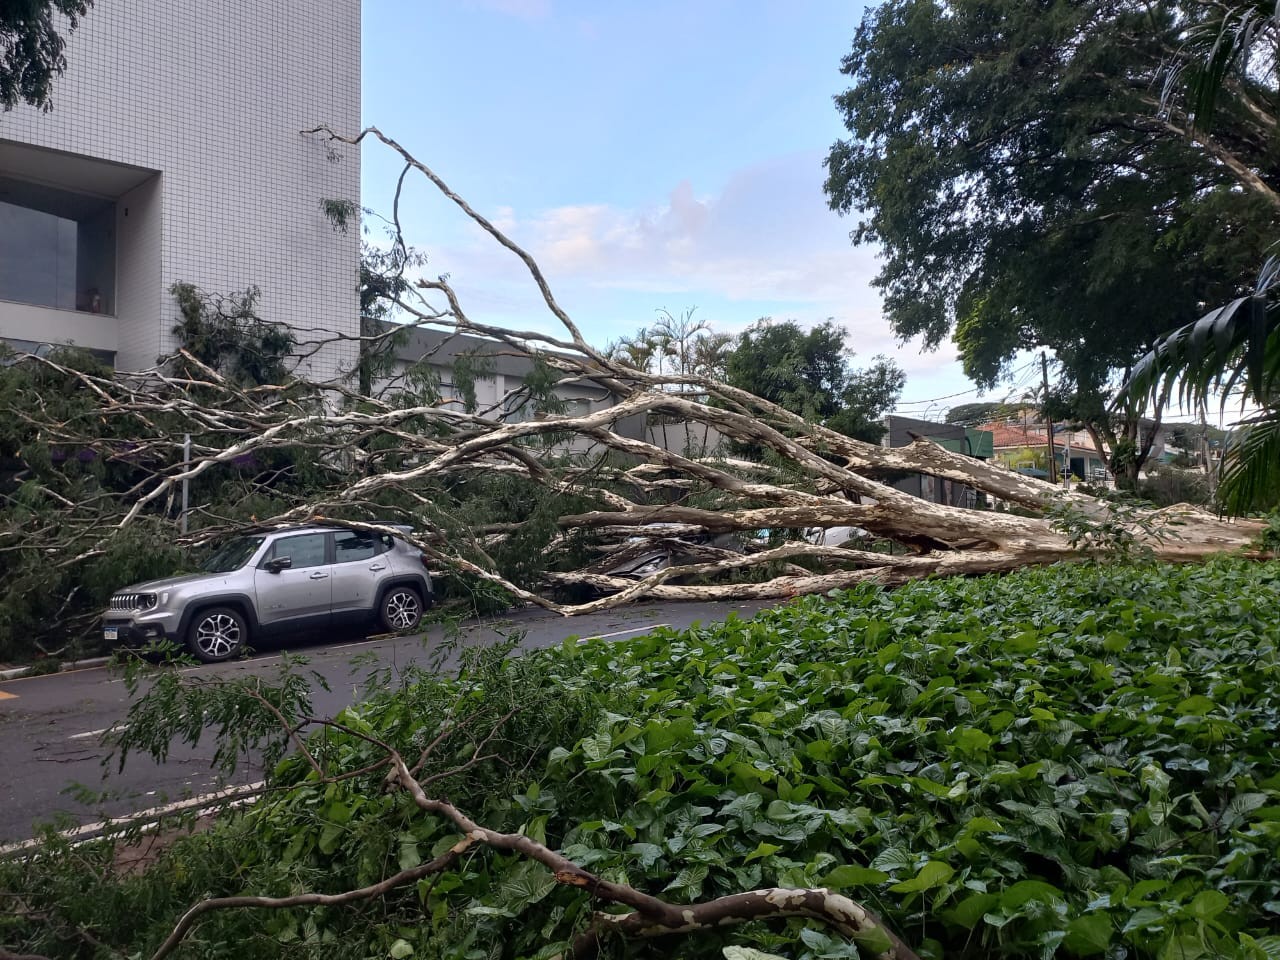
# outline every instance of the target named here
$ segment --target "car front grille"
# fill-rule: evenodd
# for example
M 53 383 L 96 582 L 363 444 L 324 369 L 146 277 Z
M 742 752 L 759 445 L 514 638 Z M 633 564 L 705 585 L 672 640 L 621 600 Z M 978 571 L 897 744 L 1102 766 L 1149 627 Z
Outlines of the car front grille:
M 123 593 L 114 595 L 110 602 L 110 610 L 115 611 L 149 610 L 156 605 L 156 595 L 149 593 Z

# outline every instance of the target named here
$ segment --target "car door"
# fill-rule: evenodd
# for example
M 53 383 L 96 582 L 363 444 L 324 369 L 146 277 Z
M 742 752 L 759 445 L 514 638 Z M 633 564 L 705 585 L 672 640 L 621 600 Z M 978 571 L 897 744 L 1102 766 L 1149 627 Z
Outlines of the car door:
M 374 608 L 378 584 L 385 575 L 388 565 L 385 557 L 386 545 L 382 536 L 361 531 L 343 530 L 334 533 L 334 561 L 332 567 L 332 607 L 335 619 L 350 620 L 368 616 Z
M 327 532 L 309 532 L 282 537 L 274 542 L 255 571 L 255 585 L 258 601 L 259 622 L 263 627 L 280 628 L 327 623 L 330 615 L 332 592 Z M 269 561 L 288 557 L 291 566 L 273 573 L 267 567 Z

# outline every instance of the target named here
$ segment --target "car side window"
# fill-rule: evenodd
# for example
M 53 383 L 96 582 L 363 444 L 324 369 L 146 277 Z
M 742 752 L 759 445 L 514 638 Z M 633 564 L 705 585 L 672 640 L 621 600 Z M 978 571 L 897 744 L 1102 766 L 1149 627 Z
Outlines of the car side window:
M 335 562 L 339 564 L 371 559 L 381 552 L 381 545 L 377 536 L 373 534 L 355 531 L 343 531 L 334 534 L 336 555 Z
M 325 533 L 310 533 L 283 538 L 275 542 L 272 552 L 272 558 L 289 558 L 291 562 L 291 569 L 296 569 L 324 565 L 326 561 Z

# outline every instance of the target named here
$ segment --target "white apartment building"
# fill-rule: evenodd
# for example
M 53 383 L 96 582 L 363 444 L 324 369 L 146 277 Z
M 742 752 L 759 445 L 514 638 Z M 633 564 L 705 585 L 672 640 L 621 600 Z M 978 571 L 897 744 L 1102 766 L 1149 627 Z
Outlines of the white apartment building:
M 168 290 L 180 281 L 220 295 L 258 286 L 262 319 L 289 324 L 300 341 L 317 340 L 321 331 L 358 334 L 358 229 L 336 232 L 320 207 L 323 198 L 359 202 L 359 149 L 333 146 L 299 132 L 322 123 L 353 134 L 360 122 L 360 0 L 99 0 L 68 41 L 66 74 L 55 81 L 51 113 L 22 106 L 0 116 L 0 337 L 21 349 L 67 342 L 96 351 L 126 371 L 147 368 L 172 349 L 178 310 Z M 331 343 L 302 361 L 301 374 L 325 381 L 353 368 L 356 345 Z

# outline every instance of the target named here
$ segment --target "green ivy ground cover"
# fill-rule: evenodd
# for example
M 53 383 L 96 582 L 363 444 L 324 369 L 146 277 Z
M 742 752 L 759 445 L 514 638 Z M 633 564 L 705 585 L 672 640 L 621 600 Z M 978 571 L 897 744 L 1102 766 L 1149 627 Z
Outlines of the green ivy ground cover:
M 1076 958 L 1280 958 L 1280 565 L 1227 561 L 1197 567 L 1058 567 L 968 581 L 948 580 L 802 600 L 755 618 L 619 643 L 599 641 L 503 662 L 447 682 L 424 677 L 348 712 L 343 719 L 411 749 L 433 737 L 444 705 L 525 703 L 505 732 L 506 760 L 442 790 L 493 828 L 526 830 L 598 873 L 680 902 L 768 885 L 833 886 L 877 910 L 923 957 Z M 127 950 L 154 943 L 183 900 L 212 892 L 341 890 L 426 859 L 457 836 L 369 782 L 314 788 L 304 765 L 287 758 L 276 774 L 294 789 L 212 834 L 180 846 L 149 875 L 112 891 L 114 910 L 149 918 L 111 936 Z M 376 907 L 217 917 L 203 925 L 188 956 L 548 957 L 585 919 L 593 904 L 533 864 L 480 854 L 458 870 Z M 858 956 L 856 947 L 797 924 L 744 927 L 714 936 L 629 947 L 636 956 L 720 958 L 725 944 L 747 945 L 793 960 Z M 332 734 L 315 749 L 325 760 L 351 769 L 376 758 L 367 743 Z M 87 907 L 74 923 L 101 931 L 110 925 Z M 14 926 L 13 946 L 50 946 Z M 59 896 L 25 879 L 32 902 Z
M 832 885 L 874 904 L 907 938 L 935 956 L 1262 956 L 1280 945 L 1255 941 L 1280 929 L 1280 665 L 1280 570 L 1275 566 L 1224 565 L 1115 571 L 1061 567 L 1003 578 L 922 583 L 889 594 L 868 588 L 831 600 L 809 599 L 756 619 L 684 634 L 658 634 L 624 647 L 595 649 L 584 658 L 587 675 L 614 679 L 616 720 L 552 762 L 608 816 L 582 825 L 570 838 L 573 855 L 655 877 L 676 877 L 671 888 L 693 898 L 768 882 Z M 816 945 L 811 956 L 841 955 Z

